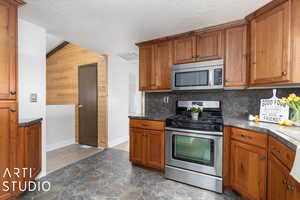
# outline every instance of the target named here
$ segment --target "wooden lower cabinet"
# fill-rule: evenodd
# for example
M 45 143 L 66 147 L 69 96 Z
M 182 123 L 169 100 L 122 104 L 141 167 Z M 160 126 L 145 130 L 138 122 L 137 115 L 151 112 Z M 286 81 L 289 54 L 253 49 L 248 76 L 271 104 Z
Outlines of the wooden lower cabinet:
M 136 128 L 131 128 L 130 131 L 130 161 L 134 164 L 141 165 L 147 167 L 156 169 L 160 170 L 164 170 L 164 131 L 151 130 Z
M 15 102 L 0 102 L 0 156 L 1 160 L 0 161 L 0 199 L 6 199 L 10 197 L 11 193 L 11 191 L 6 191 L 6 187 L 3 187 L 3 183 L 6 181 L 10 182 L 11 180 L 9 176 L 5 175 L 5 170 L 11 170 L 13 166 L 16 152 L 14 148 L 15 144 L 15 140 L 17 131 L 17 117 L 16 106 L 17 106 Z
M 231 184 L 232 188 L 236 190 L 243 196 L 250 199 L 257 200 L 262 200 L 266 199 L 266 190 L 267 180 L 266 182 L 267 174 L 267 153 L 264 149 L 236 141 L 231 141 Z
M 300 198 L 300 184 L 293 179 L 289 174 L 290 173 L 288 168 L 284 165 L 271 153 L 270 154 L 269 159 L 268 180 L 268 200 L 299 200 Z

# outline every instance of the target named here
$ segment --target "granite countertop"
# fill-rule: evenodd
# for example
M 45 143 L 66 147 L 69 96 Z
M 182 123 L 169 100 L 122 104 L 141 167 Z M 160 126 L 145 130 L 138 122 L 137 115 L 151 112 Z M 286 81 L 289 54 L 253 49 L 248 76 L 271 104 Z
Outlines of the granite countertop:
M 298 145 L 299 147 L 300 145 L 300 127 L 293 127 L 281 126 L 277 124 L 262 122 L 258 122 L 258 123 L 246 120 L 240 119 L 228 118 L 224 118 L 224 125 L 227 126 L 231 126 L 239 128 L 247 129 L 255 131 L 260 132 L 266 133 L 274 137 L 293 150 L 296 151 Z
M 19 125 L 20 127 L 24 127 L 29 126 L 40 122 L 44 119 L 40 118 L 29 118 L 27 119 L 19 119 Z
M 128 116 L 131 119 L 138 119 L 145 120 L 160 121 L 165 121 L 167 118 L 171 116 L 172 115 L 150 115 L 136 114 L 132 114 Z

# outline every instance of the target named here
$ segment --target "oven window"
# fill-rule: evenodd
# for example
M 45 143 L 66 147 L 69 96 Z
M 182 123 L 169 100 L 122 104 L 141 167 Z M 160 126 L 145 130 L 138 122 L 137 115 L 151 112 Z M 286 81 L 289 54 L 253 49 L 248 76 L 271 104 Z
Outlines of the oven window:
M 214 164 L 214 140 L 205 138 L 174 135 L 173 138 L 173 158 L 179 160 L 181 160 L 189 162 L 196 163 L 209 166 L 213 166 Z
M 201 71 L 183 72 L 176 72 L 175 75 L 175 87 L 182 87 L 201 86 L 208 86 L 209 78 L 209 70 L 201 70 Z

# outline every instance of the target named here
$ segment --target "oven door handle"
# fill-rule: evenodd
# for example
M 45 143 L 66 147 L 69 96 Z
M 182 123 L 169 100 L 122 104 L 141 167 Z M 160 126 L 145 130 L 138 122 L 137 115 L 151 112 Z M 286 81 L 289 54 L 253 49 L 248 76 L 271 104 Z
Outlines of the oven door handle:
M 180 132 L 192 133 L 199 134 L 210 135 L 223 136 L 223 132 L 213 132 L 205 131 L 195 130 L 183 129 L 168 127 L 166 127 L 165 130 Z

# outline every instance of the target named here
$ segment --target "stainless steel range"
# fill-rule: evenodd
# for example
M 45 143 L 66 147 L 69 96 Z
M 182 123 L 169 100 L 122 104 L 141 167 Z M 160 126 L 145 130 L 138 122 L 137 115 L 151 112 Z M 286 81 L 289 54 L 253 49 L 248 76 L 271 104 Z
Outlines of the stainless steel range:
M 165 175 L 166 178 L 171 179 L 220 193 L 224 192 L 223 191 L 222 167 L 223 155 L 223 119 L 221 109 L 220 102 L 216 101 L 178 101 L 176 108 L 176 115 L 167 119 L 166 122 L 166 145 L 165 154 L 166 158 Z M 187 111 L 187 107 L 194 104 L 196 104 L 202 107 L 203 111 L 197 120 L 191 120 L 191 114 Z

